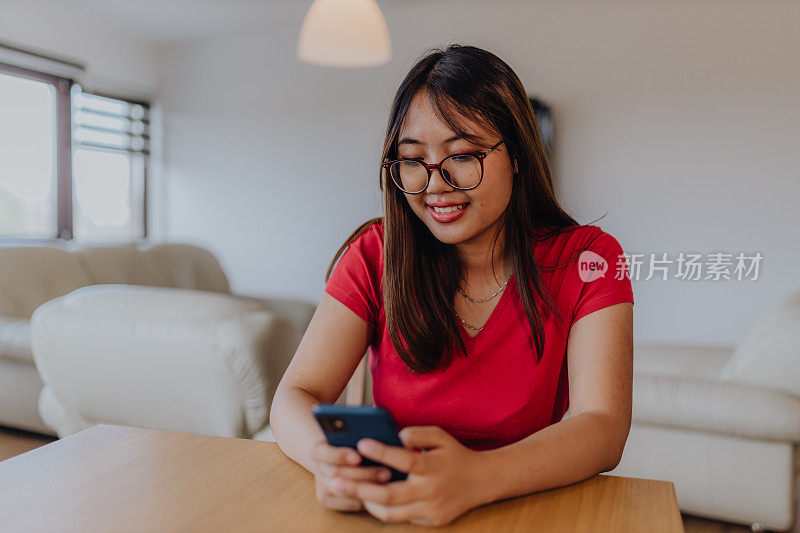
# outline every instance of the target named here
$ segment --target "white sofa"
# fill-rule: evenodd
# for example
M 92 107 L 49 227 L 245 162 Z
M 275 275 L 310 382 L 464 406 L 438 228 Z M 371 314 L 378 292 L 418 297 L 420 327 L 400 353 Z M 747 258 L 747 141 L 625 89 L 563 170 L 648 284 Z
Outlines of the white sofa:
M 270 397 L 316 307 L 310 303 L 287 300 L 231 295 L 228 280 L 215 257 L 205 249 L 185 244 L 161 244 L 150 246 L 77 247 L 68 245 L 0 247 L 0 425 L 65 436 L 98 422 L 113 423 L 251 438 L 267 430 Z
M 762 319 L 738 347 L 636 345 L 635 353 L 633 424 L 621 462 L 612 474 L 668 480 L 674 482 L 680 509 L 687 513 L 751 526 L 754 530 L 799 531 L 798 509 L 800 478 L 800 292 L 782 302 Z

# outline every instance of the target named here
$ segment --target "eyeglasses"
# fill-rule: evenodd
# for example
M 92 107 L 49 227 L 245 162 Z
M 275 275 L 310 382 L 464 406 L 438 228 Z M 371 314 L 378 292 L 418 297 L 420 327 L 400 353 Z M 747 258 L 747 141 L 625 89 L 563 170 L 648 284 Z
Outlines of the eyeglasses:
M 382 167 L 386 169 L 396 186 L 406 194 L 419 194 L 427 189 L 430 179 L 432 170 L 438 169 L 444 181 L 453 188 L 461 190 L 468 190 L 473 189 L 481 183 L 483 175 L 483 159 L 505 141 L 501 140 L 488 150 L 475 152 L 453 154 L 445 158 L 439 163 L 430 165 L 416 159 L 401 159 L 383 162 Z

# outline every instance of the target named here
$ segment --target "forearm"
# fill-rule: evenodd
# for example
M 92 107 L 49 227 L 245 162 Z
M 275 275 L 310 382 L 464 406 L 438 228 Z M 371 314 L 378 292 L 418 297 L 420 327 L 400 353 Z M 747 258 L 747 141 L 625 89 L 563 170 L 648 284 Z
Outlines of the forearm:
M 276 391 L 270 416 L 270 426 L 282 451 L 289 457 L 312 473 L 315 462 L 312 457 L 313 448 L 320 441 L 325 441 L 324 434 L 312 414 L 312 405 L 322 402 L 305 390 L 290 386 L 281 388 Z
M 571 417 L 545 428 L 513 444 L 499 448 L 482 452 L 481 465 L 482 474 L 485 479 L 491 479 L 492 483 L 480 483 L 485 491 L 481 500 L 485 503 L 566 485 L 589 478 L 599 473 L 612 470 L 619 462 L 629 426 L 617 421 L 609 415 L 597 412 L 588 412 Z

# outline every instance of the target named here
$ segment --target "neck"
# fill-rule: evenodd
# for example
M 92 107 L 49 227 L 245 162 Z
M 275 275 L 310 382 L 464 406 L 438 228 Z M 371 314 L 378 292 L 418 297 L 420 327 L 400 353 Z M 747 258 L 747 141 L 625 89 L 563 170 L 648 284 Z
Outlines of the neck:
M 493 260 L 492 259 L 492 245 L 494 241 L 495 231 L 487 231 L 470 241 L 456 245 L 465 269 L 465 278 L 468 285 L 479 286 L 485 285 L 490 286 L 504 283 L 513 272 L 513 266 L 510 253 L 506 253 L 504 244 L 504 232 L 500 228 Z

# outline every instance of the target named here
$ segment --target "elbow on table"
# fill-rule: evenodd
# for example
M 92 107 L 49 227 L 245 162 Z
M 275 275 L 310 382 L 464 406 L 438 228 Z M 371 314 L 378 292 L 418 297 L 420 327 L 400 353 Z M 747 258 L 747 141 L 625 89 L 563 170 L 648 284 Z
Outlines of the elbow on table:
M 628 436 L 631 426 L 629 421 L 625 427 L 625 431 L 622 432 L 620 437 L 616 440 L 616 446 L 614 446 L 612 456 L 607 468 L 602 472 L 609 472 L 617 467 L 622 460 L 622 455 L 625 451 L 625 445 L 628 441 Z
M 291 425 L 291 414 L 287 412 L 291 404 L 291 396 L 293 392 L 290 386 L 282 381 L 278 386 L 273 397 L 270 407 L 269 418 L 269 424 L 278 446 L 286 453 L 283 446 L 285 443 L 284 426 Z
M 622 457 L 622 452 L 617 452 L 601 471 L 601 473 L 608 472 L 612 471 L 618 466 L 621 461 Z
M 609 457 L 602 472 L 607 472 L 616 468 L 622 460 L 625 446 L 627 442 L 631 424 L 631 419 L 628 417 L 623 420 L 610 419 L 608 425 L 611 438 L 611 442 L 609 446 Z

